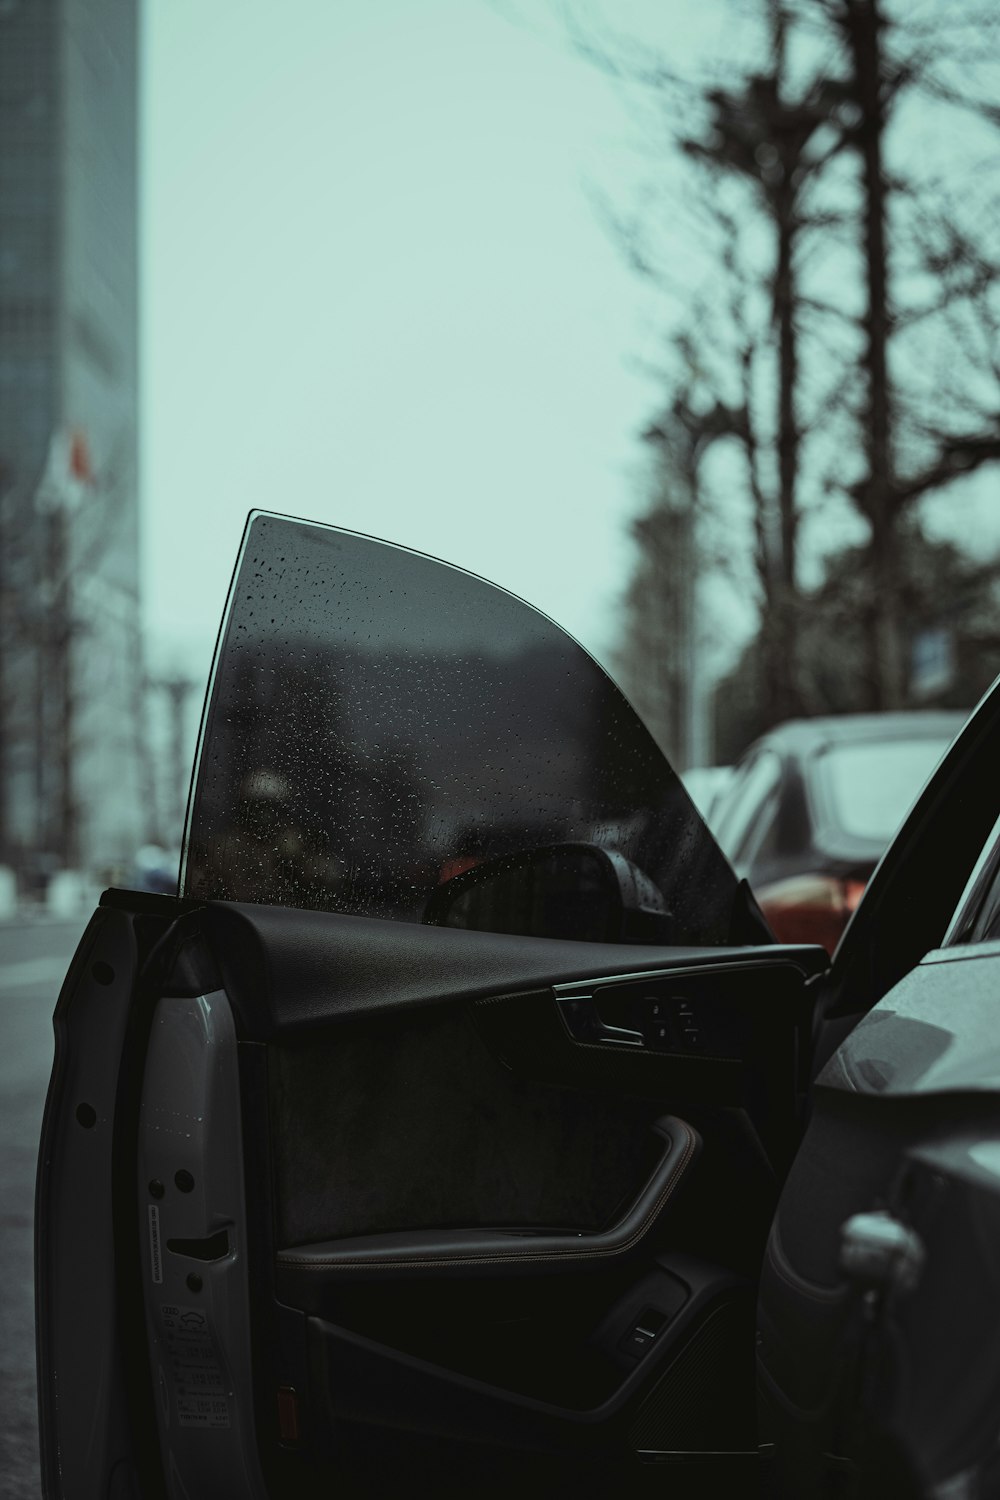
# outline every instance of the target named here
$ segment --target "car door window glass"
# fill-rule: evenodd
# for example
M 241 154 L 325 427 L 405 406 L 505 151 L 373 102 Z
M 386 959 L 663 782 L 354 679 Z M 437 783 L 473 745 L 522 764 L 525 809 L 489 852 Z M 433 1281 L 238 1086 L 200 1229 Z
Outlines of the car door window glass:
M 592 844 L 622 856 L 658 888 L 676 942 L 714 944 L 728 942 L 736 879 L 684 790 L 634 711 L 593 659 L 548 619 L 499 587 L 429 557 L 338 529 L 256 512 L 249 522 L 229 599 L 207 703 L 185 843 L 183 894 L 420 921 L 439 886 L 494 858 L 570 842 Z

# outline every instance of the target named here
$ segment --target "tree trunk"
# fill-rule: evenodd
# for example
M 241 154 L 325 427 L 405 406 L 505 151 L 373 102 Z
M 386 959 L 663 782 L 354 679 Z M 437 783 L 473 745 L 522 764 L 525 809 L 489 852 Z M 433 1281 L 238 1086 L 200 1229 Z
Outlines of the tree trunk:
M 57 855 L 63 868 L 75 868 L 79 858 L 79 821 L 75 790 L 74 763 L 74 712 L 73 635 L 69 594 L 68 525 L 65 511 L 60 507 L 48 517 L 49 659 L 47 666 L 52 705 L 51 742 L 49 753 L 53 755 L 54 773 L 48 814 L 49 824 L 48 849 Z
M 863 234 L 867 303 L 863 322 L 866 344 L 863 362 L 866 376 L 865 443 L 868 472 L 859 501 L 871 525 L 868 648 L 872 706 L 878 709 L 895 709 L 905 702 L 905 676 L 900 609 L 901 582 L 897 555 L 894 495 L 893 415 L 888 366 L 888 345 L 890 329 L 886 224 L 888 191 L 883 162 L 885 116 L 882 89 L 882 21 L 878 0 L 845 0 L 844 24 L 852 59 L 856 100 L 862 116 L 856 133 L 862 168 Z
M 795 587 L 795 562 L 797 531 L 796 489 L 799 457 L 799 437 L 796 419 L 795 397 L 798 375 L 798 355 L 794 314 L 795 303 L 792 260 L 794 244 L 794 194 L 788 186 L 776 202 L 777 232 L 777 257 L 775 283 L 775 312 L 778 329 L 779 357 L 778 382 L 778 443 L 780 551 L 778 575 L 785 590 L 793 591 Z
M 795 320 L 795 292 L 793 258 L 795 239 L 795 192 L 790 177 L 791 163 L 785 163 L 786 179 L 774 200 L 777 240 L 774 299 L 778 336 L 778 530 L 779 552 L 774 581 L 773 622 L 766 645 L 776 719 L 789 718 L 799 712 L 796 605 L 797 487 L 799 464 L 799 439 L 795 402 L 798 378 L 798 353 Z

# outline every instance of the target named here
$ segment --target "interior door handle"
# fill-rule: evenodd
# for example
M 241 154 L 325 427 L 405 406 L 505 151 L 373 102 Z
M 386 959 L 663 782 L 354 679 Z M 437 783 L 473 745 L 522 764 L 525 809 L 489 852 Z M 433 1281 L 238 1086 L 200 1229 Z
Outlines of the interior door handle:
M 590 991 L 573 994 L 559 994 L 555 999 L 565 1027 L 575 1042 L 621 1045 L 644 1047 L 645 1041 L 642 1032 L 629 1028 L 611 1025 L 603 1021 L 599 1014 L 595 997 Z

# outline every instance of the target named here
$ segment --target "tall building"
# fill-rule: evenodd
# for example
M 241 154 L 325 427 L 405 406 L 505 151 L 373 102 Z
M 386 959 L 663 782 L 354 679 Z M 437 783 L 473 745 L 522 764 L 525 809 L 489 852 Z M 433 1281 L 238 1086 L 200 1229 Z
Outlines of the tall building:
M 141 651 L 139 624 L 137 335 L 137 180 L 138 0 L 0 0 L 0 863 L 13 864 L 32 885 L 57 868 L 84 868 L 104 877 L 124 868 L 142 837 Z

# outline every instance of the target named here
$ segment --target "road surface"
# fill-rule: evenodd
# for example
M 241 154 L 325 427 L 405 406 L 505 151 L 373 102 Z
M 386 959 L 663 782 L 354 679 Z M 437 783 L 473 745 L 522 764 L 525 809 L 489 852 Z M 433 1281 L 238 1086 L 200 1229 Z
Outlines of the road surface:
M 0 1203 L 0 1265 L 3 1269 L 0 1288 L 0 1496 L 7 1500 L 39 1500 L 40 1486 L 37 1446 L 33 1305 L 33 1208 L 35 1168 L 39 1133 L 53 1049 L 51 1017 L 60 985 L 86 920 L 70 922 L 44 920 L 0 923 Z

